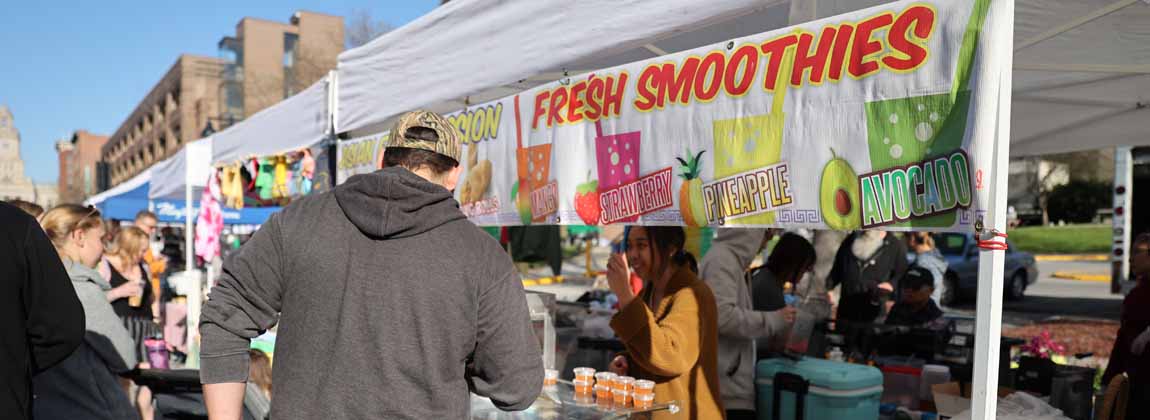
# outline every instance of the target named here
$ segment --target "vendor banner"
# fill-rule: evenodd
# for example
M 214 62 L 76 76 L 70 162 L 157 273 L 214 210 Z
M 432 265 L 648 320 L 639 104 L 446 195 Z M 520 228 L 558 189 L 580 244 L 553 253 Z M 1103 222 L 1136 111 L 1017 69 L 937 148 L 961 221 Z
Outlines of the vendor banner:
M 384 144 L 389 134 L 385 133 L 376 134 L 337 142 L 337 164 L 336 183 L 341 184 L 354 175 L 373 172 L 378 169 Z
M 570 224 L 627 224 L 709 226 L 751 226 L 851 230 L 860 229 L 968 231 L 989 199 L 983 180 L 993 149 L 992 130 L 998 98 L 972 95 L 978 84 L 997 84 L 1002 71 L 990 66 L 983 45 L 993 38 L 982 33 L 988 6 L 987 0 L 903 1 L 692 50 L 571 77 L 448 116 L 466 140 L 463 178 L 455 192 L 466 215 L 479 225 Z M 344 150 L 360 147 L 378 154 L 378 146 L 341 145 L 340 171 L 344 175 Z M 365 163 L 367 152 L 358 152 L 347 170 Z

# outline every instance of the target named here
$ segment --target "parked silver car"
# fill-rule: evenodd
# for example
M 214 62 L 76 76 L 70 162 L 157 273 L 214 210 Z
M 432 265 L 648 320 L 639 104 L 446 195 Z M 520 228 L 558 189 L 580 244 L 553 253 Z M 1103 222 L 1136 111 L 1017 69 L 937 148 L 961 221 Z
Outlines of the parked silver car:
M 943 296 L 943 305 L 952 304 L 967 298 L 971 298 L 977 295 L 979 257 L 980 253 L 973 234 L 945 233 L 933 235 L 937 249 L 942 253 L 948 263 L 948 269 L 945 276 L 947 296 Z M 1008 241 L 1009 248 L 1006 252 L 1006 259 L 1004 267 L 1004 297 L 1009 300 L 1018 300 L 1022 299 L 1028 286 L 1038 279 L 1038 271 L 1034 256 L 1029 253 L 1015 250 L 1013 245 Z

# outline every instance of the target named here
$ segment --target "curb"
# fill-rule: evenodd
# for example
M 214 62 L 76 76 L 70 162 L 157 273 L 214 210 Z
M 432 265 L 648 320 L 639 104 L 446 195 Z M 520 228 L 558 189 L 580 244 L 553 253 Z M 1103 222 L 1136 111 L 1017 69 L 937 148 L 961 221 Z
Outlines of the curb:
M 522 283 L 524 287 L 555 284 L 559 283 L 563 283 L 565 280 L 563 276 L 557 276 L 555 277 L 543 277 L 532 279 L 523 279 Z
M 1111 260 L 1109 254 L 1047 254 L 1043 255 L 1035 255 L 1035 261 L 1067 262 L 1103 261 L 1102 262 Z
M 1071 272 L 1065 272 L 1061 271 L 1059 272 L 1054 272 L 1051 277 L 1070 280 L 1096 282 L 1111 282 L 1111 276 L 1104 274 L 1095 274 Z

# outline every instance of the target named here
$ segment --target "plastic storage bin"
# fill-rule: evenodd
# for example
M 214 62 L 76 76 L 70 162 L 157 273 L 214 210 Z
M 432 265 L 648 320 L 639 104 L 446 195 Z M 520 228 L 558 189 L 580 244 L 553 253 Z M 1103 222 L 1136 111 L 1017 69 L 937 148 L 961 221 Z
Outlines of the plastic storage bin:
M 878 420 L 880 400 L 883 390 L 883 373 L 875 367 L 809 358 L 804 358 L 798 362 L 788 359 L 771 359 L 760 361 L 756 368 L 757 404 L 757 419 L 762 420 L 804 420 L 827 419 Z

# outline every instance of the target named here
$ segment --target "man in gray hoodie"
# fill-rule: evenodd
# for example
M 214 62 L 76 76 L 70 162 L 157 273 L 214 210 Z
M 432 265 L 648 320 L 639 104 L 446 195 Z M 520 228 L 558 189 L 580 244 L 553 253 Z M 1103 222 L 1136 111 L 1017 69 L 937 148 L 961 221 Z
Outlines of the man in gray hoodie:
M 767 229 L 745 228 L 720 228 L 716 238 L 700 267 L 700 276 L 713 291 L 718 311 L 720 389 L 728 420 L 754 418 L 755 400 L 754 380 L 756 356 L 755 339 L 774 335 L 784 331 L 795 318 L 795 309 L 790 307 L 774 312 L 755 311 L 753 307 L 748 268 L 772 236 Z
M 271 419 L 452 419 L 469 417 L 470 391 L 491 399 L 501 410 L 521 410 L 530 406 L 540 394 L 544 377 L 540 348 L 533 335 L 521 279 L 509 257 L 492 238 L 465 218 L 451 192 L 459 180 L 460 137 L 443 117 L 423 110 L 402 115 L 391 132 L 384 155 L 385 170 L 353 177 L 330 192 L 298 200 L 274 216 L 224 265 L 224 272 L 202 312 L 202 376 L 207 406 L 212 419 L 239 419 L 248 371 L 249 341 L 278 322 Z

